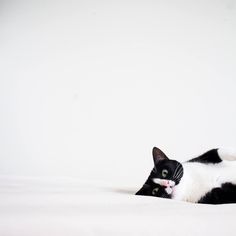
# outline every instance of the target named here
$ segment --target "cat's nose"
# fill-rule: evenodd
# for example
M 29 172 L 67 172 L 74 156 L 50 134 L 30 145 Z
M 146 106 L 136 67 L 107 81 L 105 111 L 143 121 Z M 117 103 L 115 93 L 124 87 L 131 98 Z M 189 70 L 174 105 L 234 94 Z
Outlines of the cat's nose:
M 169 186 L 169 180 L 164 180 L 163 182 L 165 186 Z
M 171 187 L 175 186 L 175 182 L 171 180 L 164 180 L 163 183 L 163 185 L 167 187 Z

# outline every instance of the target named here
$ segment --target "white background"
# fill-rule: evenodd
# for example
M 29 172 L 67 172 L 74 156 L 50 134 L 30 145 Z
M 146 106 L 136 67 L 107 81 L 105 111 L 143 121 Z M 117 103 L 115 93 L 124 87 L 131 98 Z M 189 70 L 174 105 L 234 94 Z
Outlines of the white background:
M 172 158 L 183 160 L 193 157 L 211 148 L 223 146 L 236 147 L 236 7 L 235 1 L 113 1 L 0 1 L 0 175 L 73 176 L 85 178 L 109 179 L 111 181 L 131 181 L 141 184 L 147 176 L 152 167 L 151 149 L 155 145 L 161 148 Z

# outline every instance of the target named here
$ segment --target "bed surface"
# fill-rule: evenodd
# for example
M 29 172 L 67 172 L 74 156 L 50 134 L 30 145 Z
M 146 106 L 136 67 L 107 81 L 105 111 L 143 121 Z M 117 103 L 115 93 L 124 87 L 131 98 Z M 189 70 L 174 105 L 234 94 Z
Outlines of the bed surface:
M 188 203 L 150 197 L 134 196 L 134 186 L 122 188 L 121 185 L 110 187 L 107 183 L 88 181 L 70 178 L 59 178 L 5 177 L 0 177 L 0 235 L 3 236 L 17 235 L 21 236 L 55 235 L 59 236 L 88 235 L 208 235 L 235 235 L 235 226 L 236 204 L 220 205 L 215 206 L 209 205 L 192 204 Z

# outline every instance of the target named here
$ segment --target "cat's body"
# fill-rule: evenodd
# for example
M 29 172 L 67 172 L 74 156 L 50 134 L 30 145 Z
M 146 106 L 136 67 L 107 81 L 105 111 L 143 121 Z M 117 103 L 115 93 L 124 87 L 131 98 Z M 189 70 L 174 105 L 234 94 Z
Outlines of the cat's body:
M 223 184 L 227 183 L 231 183 L 236 185 L 236 162 L 226 161 L 222 161 L 221 163 L 213 164 L 209 164 L 193 162 L 187 162 L 182 164 L 184 169 L 184 174 L 179 184 L 174 187 L 172 195 L 172 199 L 187 201 L 192 202 L 198 202 L 202 197 L 215 188 L 220 188 Z
M 220 149 L 213 149 L 196 158 L 190 160 L 186 162 L 182 163 L 168 159 L 162 151 L 156 148 L 153 148 L 154 167 L 149 177 L 142 188 L 137 193 L 137 195 L 147 195 L 168 198 L 196 203 L 220 204 L 225 203 L 236 203 L 236 160 L 236 153 L 233 153 L 228 150 Z M 173 183 L 171 186 L 169 182 Z

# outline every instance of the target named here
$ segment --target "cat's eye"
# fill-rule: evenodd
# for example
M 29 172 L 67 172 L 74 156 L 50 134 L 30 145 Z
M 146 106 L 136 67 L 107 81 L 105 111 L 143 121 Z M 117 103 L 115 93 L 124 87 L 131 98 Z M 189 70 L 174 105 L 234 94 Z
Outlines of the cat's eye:
M 163 169 L 162 172 L 162 176 L 163 178 L 167 177 L 168 171 L 167 169 Z
M 157 187 L 152 190 L 152 195 L 156 195 L 158 192 L 159 188 Z

